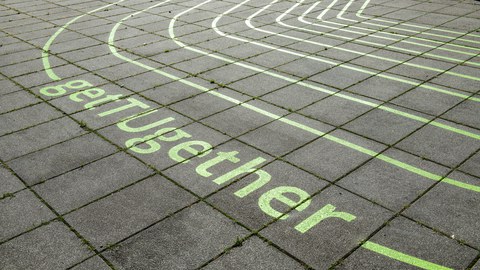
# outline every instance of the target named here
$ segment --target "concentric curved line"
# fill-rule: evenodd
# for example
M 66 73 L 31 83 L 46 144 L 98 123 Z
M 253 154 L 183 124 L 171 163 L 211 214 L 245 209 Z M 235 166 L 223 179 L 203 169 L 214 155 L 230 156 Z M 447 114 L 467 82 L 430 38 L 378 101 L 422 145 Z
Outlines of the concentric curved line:
M 305 42 L 316 45 L 328 48 L 335 50 L 339 50 L 359 55 L 390 62 L 413 67 L 447 74 L 453 76 L 471 80 L 480 81 L 480 77 L 472 76 L 460 73 L 449 71 L 444 70 L 423 65 L 406 62 L 386 57 L 374 55 L 370 53 L 361 52 L 354 50 L 322 43 L 309 40 L 306 40 Z M 281 20 L 305 0 L 301 0 L 295 4 L 279 16 L 276 18 L 276 22 L 281 25 L 294 29 L 299 30 L 305 30 L 298 27 L 293 26 L 283 22 L 284 21 Z M 383 47 L 389 47 L 388 45 Z
M 480 67 L 480 63 L 476 62 L 468 61 L 451 57 L 439 55 L 431 53 L 413 50 L 395 46 L 393 45 L 388 45 L 374 42 L 336 35 L 327 32 L 323 32 L 305 28 L 299 28 L 303 31 L 314 33 L 321 35 L 329 36 L 343 39 L 348 40 L 354 43 L 358 43 L 371 45 L 380 47 L 381 49 L 386 47 L 390 49 L 413 54 L 421 55 L 444 60 L 460 64 L 467 64 Z M 305 20 L 306 15 L 312 11 L 320 2 L 316 2 L 299 17 L 298 18 L 299 21 L 308 25 L 311 25 L 319 27 L 333 29 L 341 31 L 350 32 L 359 34 L 363 34 L 351 30 L 329 26 L 316 23 Z M 303 2 L 305 0 L 299 0 Z
M 93 10 L 81 15 L 76 17 L 73 19 L 69 21 L 58 29 L 47 41 L 43 47 L 42 56 L 42 60 L 44 68 L 47 74 L 53 81 L 58 81 L 62 79 L 56 74 L 53 71 L 49 60 L 50 48 L 53 43 L 58 36 L 67 28 L 72 24 L 83 17 L 109 7 L 125 1 L 126 0 L 118 0 L 118 1 L 101 7 Z
M 348 21 L 357 22 L 357 23 L 383 27 L 382 31 L 388 29 L 392 29 L 419 34 L 429 35 L 446 39 L 463 41 L 476 44 L 480 43 L 479 41 L 464 39 L 460 37 L 455 37 L 449 36 L 430 33 L 425 31 L 435 29 L 435 27 L 425 27 L 424 31 L 418 31 L 401 28 L 394 26 L 388 26 L 366 22 L 367 21 L 360 21 L 351 19 L 343 18 L 342 15 L 351 4 L 353 0 L 346 4 L 344 8 L 335 16 L 339 19 Z M 464 45 L 448 43 L 440 42 L 442 41 L 428 39 L 424 38 L 414 37 L 410 37 L 405 35 L 393 33 L 387 33 L 383 33 L 385 34 L 395 36 L 399 36 L 408 37 L 414 39 L 427 41 L 435 43 L 442 43 L 446 45 L 455 46 L 453 47 L 473 48 L 468 46 Z M 331 9 L 331 7 L 339 0 L 334 0 L 328 7 L 325 11 L 325 13 Z M 357 27 L 369 31 L 377 31 L 377 30 L 369 28 Z M 322 15 L 317 17 L 317 19 L 322 20 L 323 12 Z M 349 25 L 341 24 L 347 26 Z
M 305 125 L 292 120 L 287 119 L 249 104 L 243 103 L 236 99 L 220 93 L 187 80 L 157 69 L 137 61 L 133 60 L 122 55 L 118 52 L 114 44 L 115 36 L 115 32 L 121 24 L 122 20 L 114 26 L 109 36 L 108 43 L 111 53 L 117 57 L 127 62 L 144 68 L 151 71 L 187 85 L 199 90 L 233 103 L 289 125 L 298 128 L 342 145 L 386 162 L 431 180 L 438 181 L 472 191 L 476 192 L 480 192 L 480 186 L 473 185 L 449 178 L 443 178 L 443 177 L 416 167 L 363 147 L 323 132 L 314 128 Z M 183 48 L 221 60 L 241 66 L 252 68 L 251 66 L 223 57 L 214 53 L 210 53 L 194 48 L 188 46 L 177 39 L 174 32 L 174 25 L 178 18 L 184 14 L 203 5 L 213 0 L 207 0 L 178 14 L 171 20 L 168 29 L 171 39 L 178 45 Z M 260 69 L 257 69 L 258 72 L 264 72 Z M 126 17 L 125 20 L 130 17 Z
M 266 44 L 224 33 L 220 31 L 215 27 L 213 27 L 216 32 L 221 35 L 228 38 L 238 40 L 247 43 L 253 44 L 274 50 L 302 57 L 303 58 L 312 60 L 324 63 L 354 71 L 398 82 L 429 90 L 435 91 L 444 94 L 458 97 L 462 99 L 476 102 L 480 102 L 480 98 L 473 97 L 466 94 L 440 88 L 429 84 L 413 82 L 413 81 L 390 75 L 379 72 L 374 72 L 366 70 L 365 69 L 348 64 L 344 64 L 334 60 L 329 60 L 305 54 L 284 49 L 271 45 Z M 307 40 L 266 30 L 256 28 L 251 24 L 251 19 L 271 5 L 271 4 L 250 15 L 245 22 L 249 27 L 258 31 L 277 36 L 303 42 L 309 42 Z M 233 10 L 241 6 L 250 1 L 251 0 L 246 0 L 235 6 Z M 272 3 L 278 2 L 280 0 L 274 0 Z M 228 13 L 224 13 L 218 17 L 220 17 Z
M 121 23 L 132 16 L 128 16 L 123 19 L 113 27 L 108 39 L 108 45 L 112 54 L 127 62 L 134 64 L 156 73 L 180 82 L 202 91 L 239 105 L 290 125 L 318 135 L 339 143 L 343 145 L 351 145 L 346 141 L 293 121 L 280 117 L 251 105 L 242 103 L 238 100 L 219 93 L 207 88 L 176 76 L 159 70 L 123 56 L 119 54 L 114 45 L 115 35 L 116 31 Z M 361 152 L 371 155 L 375 155 L 375 157 L 397 166 L 433 180 L 439 181 L 470 190 L 480 192 L 480 187 L 463 183 L 454 179 L 444 178 L 399 161 L 397 161 L 382 154 L 376 154 L 372 151 L 356 145 L 355 146 Z M 371 241 L 367 241 L 361 247 L 365 248 L 396 260 L 400 260 L 410 264 L 428 269 L 450 269 L 445 267 L 416 258 L 389 248 Z M 189 48 L 177 40 L 173 31 L 174 22 L 184 11 L 173 18 L 169 26 L 169 32 L 173 41 L 185 48 Z M 47 54 L 47 61 L 43 61 L 45 72 L 54 74 L 50 67 Z M 166 0 L 165 1 L 155 5 L 136 13 L 138 14 L 170 1 Z M 209 0 L 194 7 L 195 8 L 211 1 Z M 53 44 L 54 38 L 49 43 L 49 47 Z M 70 25 L 64 25 L 61 29 L 65 29 Z M 93 13 L 94 11 L 88 12 Z
M 378 21 L 390 23 L 394 24 L 398 24 L 397 22 L 383 19 L 370 17 L 363 15 L 363 12 L 368 4 L 369 4 L 370 0 L 366 0 L 365 2 L 356 14 L 356 16 L 360 18 Z M 462 32 L 451 30 L 439 28 L 436 28 L 432 30 L 435 30 L 441 32 L 470 36 L 475 37 L 480 37 L 480 35 Z M 414 24 L 406 23 L 401 22 L 401 25 L 405 25 L 407 26 L 414 27 L 422 29 L 431 29 L 429 27 Z

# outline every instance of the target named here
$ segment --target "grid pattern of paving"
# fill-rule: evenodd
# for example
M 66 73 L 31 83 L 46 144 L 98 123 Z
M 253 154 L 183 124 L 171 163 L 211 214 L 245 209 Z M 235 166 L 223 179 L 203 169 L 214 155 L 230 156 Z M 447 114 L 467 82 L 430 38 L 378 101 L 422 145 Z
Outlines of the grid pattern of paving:
M 105 0 L 99 1 L 1 0 L 0 7 L 0 269 L 8 269 L 400 269 L 480 269 L 480 2 L 445 0 L 243 0 Z

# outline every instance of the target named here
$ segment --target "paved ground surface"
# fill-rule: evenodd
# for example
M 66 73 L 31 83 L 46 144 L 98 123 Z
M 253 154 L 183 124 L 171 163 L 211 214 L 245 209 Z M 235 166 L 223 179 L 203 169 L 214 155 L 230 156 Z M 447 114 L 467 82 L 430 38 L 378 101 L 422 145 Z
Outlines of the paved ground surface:
M 276 0 L 215 1 L 141 0 L 100 1 L 4 0 L 0 2 L 0 269 L 328 269 L 480 269 L 480 30 L 480 3 L 475 1 L 365 0 L 288 1 Z

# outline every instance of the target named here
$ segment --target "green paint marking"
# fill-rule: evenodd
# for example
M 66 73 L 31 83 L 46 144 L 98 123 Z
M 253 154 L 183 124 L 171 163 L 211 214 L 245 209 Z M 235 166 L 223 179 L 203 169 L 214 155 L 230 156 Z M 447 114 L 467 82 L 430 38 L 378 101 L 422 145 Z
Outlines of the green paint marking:
M 432 28 L 424 26 L 413 24 L 406 23 L 402 23 L 402 25 L 404 25 L 423 29 L 432 30 L 449 33 L 468 36 L 476 37 L 480 37 L 480 35 L 463 32 L 455 31 L 446 29 L 438 28 Z M 398 24 L 398 22 L 383 19 L 377 18 L 368 17 L 362 14 L 367 5 L 369 4 L 370 0 L 366 0 L 366 1 L 359 10 L 356 14 L 358 17 L 366 19 L 373 20 L 390 23 L 394 24 Z M 464 41 L 478 43 L 477 41 L 467 40 Z
M 274 50 L 279 51 L 309 59 L 329 64 L 351 70 L 399 82 L 422 88 L 445 94 L 450 95 L 477 102 L 480 102 L 480 98 L 471 97 L 468 95 L 444 89 L 430 85 L 416 82 L 394 76 L 367 70 L 347 64 L 342 64 L 336 61 L 324 59 L 299 53 L 283 49 L 273 46 L 227 34 L 221 31 L 216 27 L 213 29 L 220 35 L 225 37 L 260 46 Z M 247 18 L 246 23 L 249 27 L 255 30 L 269 34 L 307 43 L 317 43 L 312 41 L 278 33 L 257 28 L 251 23 L 252 18 L 257 16 L 279 0 L 273 0 L 270 4 L 259 10 Z M 246 0 L 227 11 L 217 17 L 220 18 L 239 7 L 252 0 Z M 219 22 L 216 19 L 214 23 Z
M 464 45 L 455 44 L 447 43 L 441 41 L 423 38 L 408 36 L 400 34 L 392 33 L 383 33 L 381 34 L 386 34 L 392 36 L 397 36 L 403 38 L 407 38 L 419 40 L 449 46 L 461 48 L 469 49 L 477 51 L 480 50 L 479 48 L 472 47 Z M 382 27 L 382 31 L 390 29 L 402 30 L 407 32 L 411 32 L 445 38 L 448 39 L 454 39 L 455 37 L 446 36 L 435 34 L 421 32 L 404 29 L 393 26 L 387 26 L 376 24 L 374 24 L 363 21 L 359 23 L 370 25 L 373 25 Z M 316 18 L 330 24 L 339 25 L 343 27 L 348 27 L 360 29 L 365 30 L 371 32 L 376 32 L 377 30 L 362 27 L 358 27 L 350 25 L 340 23 L 325 21 L 322 19 L 324 12 Z M 379 37 L 392 40 L 426 47 L 430 47 L 430 45 L 423 44 L 402 40 L 384 37 Z M 352 1 L 343 8 L 342 10 L 336 17 L 343 20 L 351 21 L 355 22 L 359 22 L 359 21 L 348 19 L 341 17 L 346 8 L 348 8 Z M 339 0 L 334 0 L 326 10 L 324 11 L 325 13 L 331 9 L 331 7 Z M 471 42 L 478 43 L 476 41 L 467 40 L 467 42 Z M 460 38 L 457 40 L 466 41 Z M 370 35 L 376 37 L 376 35 Z M 448 49 L 445 51 L 449 51 Z
M 62 79 L 61 78 L 53 72 L 49 59 L 50 49 L 51 46 L 57 37 L 67 28 L 72 24 L 83 17 L 90 14 L 117 4 L 126 0 L 118 0 L 120 1 L 103 6 L 76 17 L 65 24 L 61 27 L 50 37 L 46 43 L 43 48 L 42 55 L 42 60 L 45 71 L 50 78 L 54 81 L 58 81 Z
M 250 109 L 275 120 L 278 120 L 287 124 L 319 136 L 323 136 L 327 139 L 338 143 L 350 148 L 374 157 L 382 160 L 388 163 L 404 169 L 433 180 L 440 181 L 442 177 L 407 164 L 384 155 L 380 155 L 374 151 L 370 150 L 331 135 L 327 135 L 323 132 L 291 120 L 287 119 L 251 105 L 242 103 L 238 100 L 214 91 L 210 91 L 210 89 L 181 78 L 166 72 L 162 71 L 126 57 L 119 54 L 114 44 L 115 34 L 122 22 L 133 16 L 129 15 L 116 24 L 111 31 L 108 40 L 108 46 L 113 55 L 127 62 L 141 67 L 171 79 L 183 83 L 199 90 L 213 95 L 233 103 L 244 107 Z M 237 63 L 232 60 L 227 59 L 217 55 L 206 53 L 200 50 L 189 48 L 184 44 L 177 40 L 173 30 L 175 22 L 177 18 L 190 11 L 211 1 L 207 1 L 197 5 L 175 16 L 171 21 L 169 27 L 169 33 L 172 39 L 183 48 L 189 49 L 220 59 L 226 59 L 228 62 Z M 464 183 L 447 177 L 443 182 L 462 188 L 473 191 L 480 192 L 480 187 Z M 167 0 L 132 14 L 134 16 L 170 1 L 171 0 Z M 140 141 L 130 142 L 131 146 L 139 142 L 148 141 L 148 138 L 135 138 Z M 238 63 L 240 66 L 251 67 L 242 63 Z M 61 27 L 65 30 L 69 25 Z M 50 39 L 50 46 L 54 39 Z M 274 74 L 277 77 L 281 77 L 281 75 Z M 47 72 L 48 66 L 45 66 Z M 261 69 L 255 68 L 261 72 Z M 154 149 L 159 146 L 153 146 Z
M 444 70 L 431 67 L 393 59 L 392 58 L 384 57 L 349 49 L 341 47 L 338 47 L 327 44 L 322 43 L 309 40 L 302 40 L 304 42 L 337 50 L 345 51 L 359 55 L 381 60 L 387 61 L 399 64 L 432 71 L 448 74 L 454 76 L 472 80 L 480 81 L 480 77 L 472 76 L 455 72 L 449 71 Z M 306 29 L 298 27 L 282 22 L 282 19 L 286 16 L 293 10 L 305 0 L 301 0 L 301 1 L 293 5 L 292 7 L 276 18 L 276 22 L 284 26 L 295 29 L 300 30 L 304 30 L 308 32 L 320 33 L 326 35 L 328 34 L 321 32 L 309 29 Z M 380 46 L 382 48 L 388 48 L 391 46 L 382 44 L 369 42 L 376 46 Z M 348 38 L 332 34 L 327 35 L 341 38 L 345 38 L 352 41 L 352 38 Z M 462 62 L 464 61 L 456 58 L 457 62 Z M 415 51 L 417 54 L 421 54 L 421 52 Z
M 175 40 L 176 43 L 185 48 L 205 55 L 237 65 L 274 77 L 309 88 L 313 90 L 318 91 L 349 100 L 368 106 L 373 107 L 399 115 L 420 122 L 431 124 L 437 127 L 469 137 L 480 140 L 480 135 L 475 133 L 451 127 L 447 125 L 434 121 L 432 122 L 428 119 L 404 112 L 391 108 L 372 102 L 367 101 L 352 97 L 335 91 L 329 90 L 290 78 L 265 70 L 247 65 L 240 62 L 236 62 L 227 58 L 213 54 L 209 54 L 203 51 L 189 47 L 177 40 Z M 271 49 L 275 49 L 281 52 L 285 52 L 307 58 L 313 58 L 313 57 L 304 55 L 299 53 L 292 52 L 272 46 L 258 43 L 254 41 L 249 41 L 242 38 L 230 37 L 240 41 L 259 45 Z M 217 28 L 217 24 L 224 14 L 228 14 L 237 8 L 250 0 L 246 0 L 236 6 L 235 6 L 216 18 L 212 23 L 213 28 L 219 35 L 226 36 L 226 34 L 222 32 Z M 444 90 L 431 87 L 427 85 L 421 85 L 428 89 L 436 91 L 444 91 Z M 462 98 L 467 98 L 474 101 L 480 101 L 480 98 L 474 98 L 463 94 Z M 411 82 L 400 79 L 401 78 L 391 77 L 398 81 L 406 83 L 411 83 Z M 169 31 L 172 32 L 173 27 L 169 26 Z M 351 68 L 361 72 L 361 70 L 353 67 Z M 385 76 L 383 74 L 379 74 L 380 78 Z M 451 92 L 452 95 L 457 95 L 458 93 Z M 170 33 L 171 37 L 175 37 L 173 33 Z
M 449 268 L 433 263 L 414 257 L 386 247 L 382 245 L 370 241 L 366 241 L 362 246 L 364 248 L 374 252 L 393 259 L 399 261 L 424 269 L 433 270 L 454 270 Z
M 433 180 L 440 181 L 442 177 L 413 166 L 394 159 L 357 145 L 331 135 L 327 135 L 323 132 L 291 120 L 289 120 L 277 115 L 251 105 L 242 103 L 238 100 L 214 91 L 210 91 L 210 89 L 173 75 L 120 55 L 114 45 L 115 34 L 120 25 L 131 16 L 127 16 L 114 26 L 109 36 L 108 42 L 110 50 L 114 55 L 130 63 L 141 67 L 185 84 L 204 92 L 211 94 L 218 97 L 249 109 L 271 118 L 312 133 L 343 145 L 350 148 L 382 160 L 388 163 Z M 169 33 L 173 41 L 183 48 L 188 49 L 220 59 L 225 59 L 222 57 L 214 54 L 210 54 L 193 48 L 189 48 L 175 37 L 174 30 L 174 24 L 177 19 L 184 14 L 205 4 L 212 0 L 208 0 L 176 15 L 171 21 L 169 25 Z M 480 192 L 480 187 L 467 184 L 452 179 L 444 182 L 469 190 Z M 162 4 L 171 1 L 168 0 L 133 14 L 138 14 Z M 248 65 L 239 63 L 240 66 L 248 67 Z M 228 62 L 237 63 L 232 60 L 227 59 Z
M 449 61 L 462 64 L 467 64 L 476 66 L 480 66 L 480 63 L 458 59 L 450 57 L 438 55 L 431 53 L 422 53 L 424 52 L 393 46 L 395 45 L 388 45 L 357 39 L 332 34 L 327 32 L 323 32 L 310 29 L 302 28 L 297 27 L 286 24 L 287 26 L 298 29 L 302 31 L 306 31 L 326 36 L 331 36 L 344 39 L 349 40 L 355 43 L 360 43 L 378 46 L 381 48 L 387 48 L 399 51 L 408 52 L 406 53 L 422 54 L 422 55 Z M 297 19 L 301 22 L 311 25 L 347 32 L 359 34 L 366 34 L 342 28 L 338 29 L 340 28 L 315 23 L 305 20 L 305 16 L 313 10 L 320 2 L 317 2 L 314 4 Z M 379 38 L 386 39 L 380 36 Z M 368 36 L 373 36 L 372 34 Z

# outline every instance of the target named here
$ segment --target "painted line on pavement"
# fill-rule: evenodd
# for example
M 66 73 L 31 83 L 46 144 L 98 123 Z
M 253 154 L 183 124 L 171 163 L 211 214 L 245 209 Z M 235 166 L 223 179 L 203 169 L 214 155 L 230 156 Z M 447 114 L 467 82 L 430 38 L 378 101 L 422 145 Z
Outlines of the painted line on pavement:
M 395 46 L 393 45 L 387 45 L 379 43 L 363 40 L 347 37 L 332 34 L 327 32 L 323 32 L 305 28 L 301 28 L 302 30 L 322 35 L 336 37 L 345 39 L 350 40 L 355 43 L 360 43 L 378 46 L 382 48 L 386 47 L 395 50 L 409 53 L 418 54 L 422 54 L 422 55 L 449 61 L 462 64 L 467 64 L 476 66 L 480 67 L 480 63 L 471 61 L 467 61 L 460 59 L 435 54 L 431 53 L 413 50 Z M 355 31 L 324 25 L 308 21 L 304 17 L 313 10 L 319 2 L 314 4 L 298 18 L 299 21 L 306 24 L 326 28 L 360 34 L 364 34 Z

